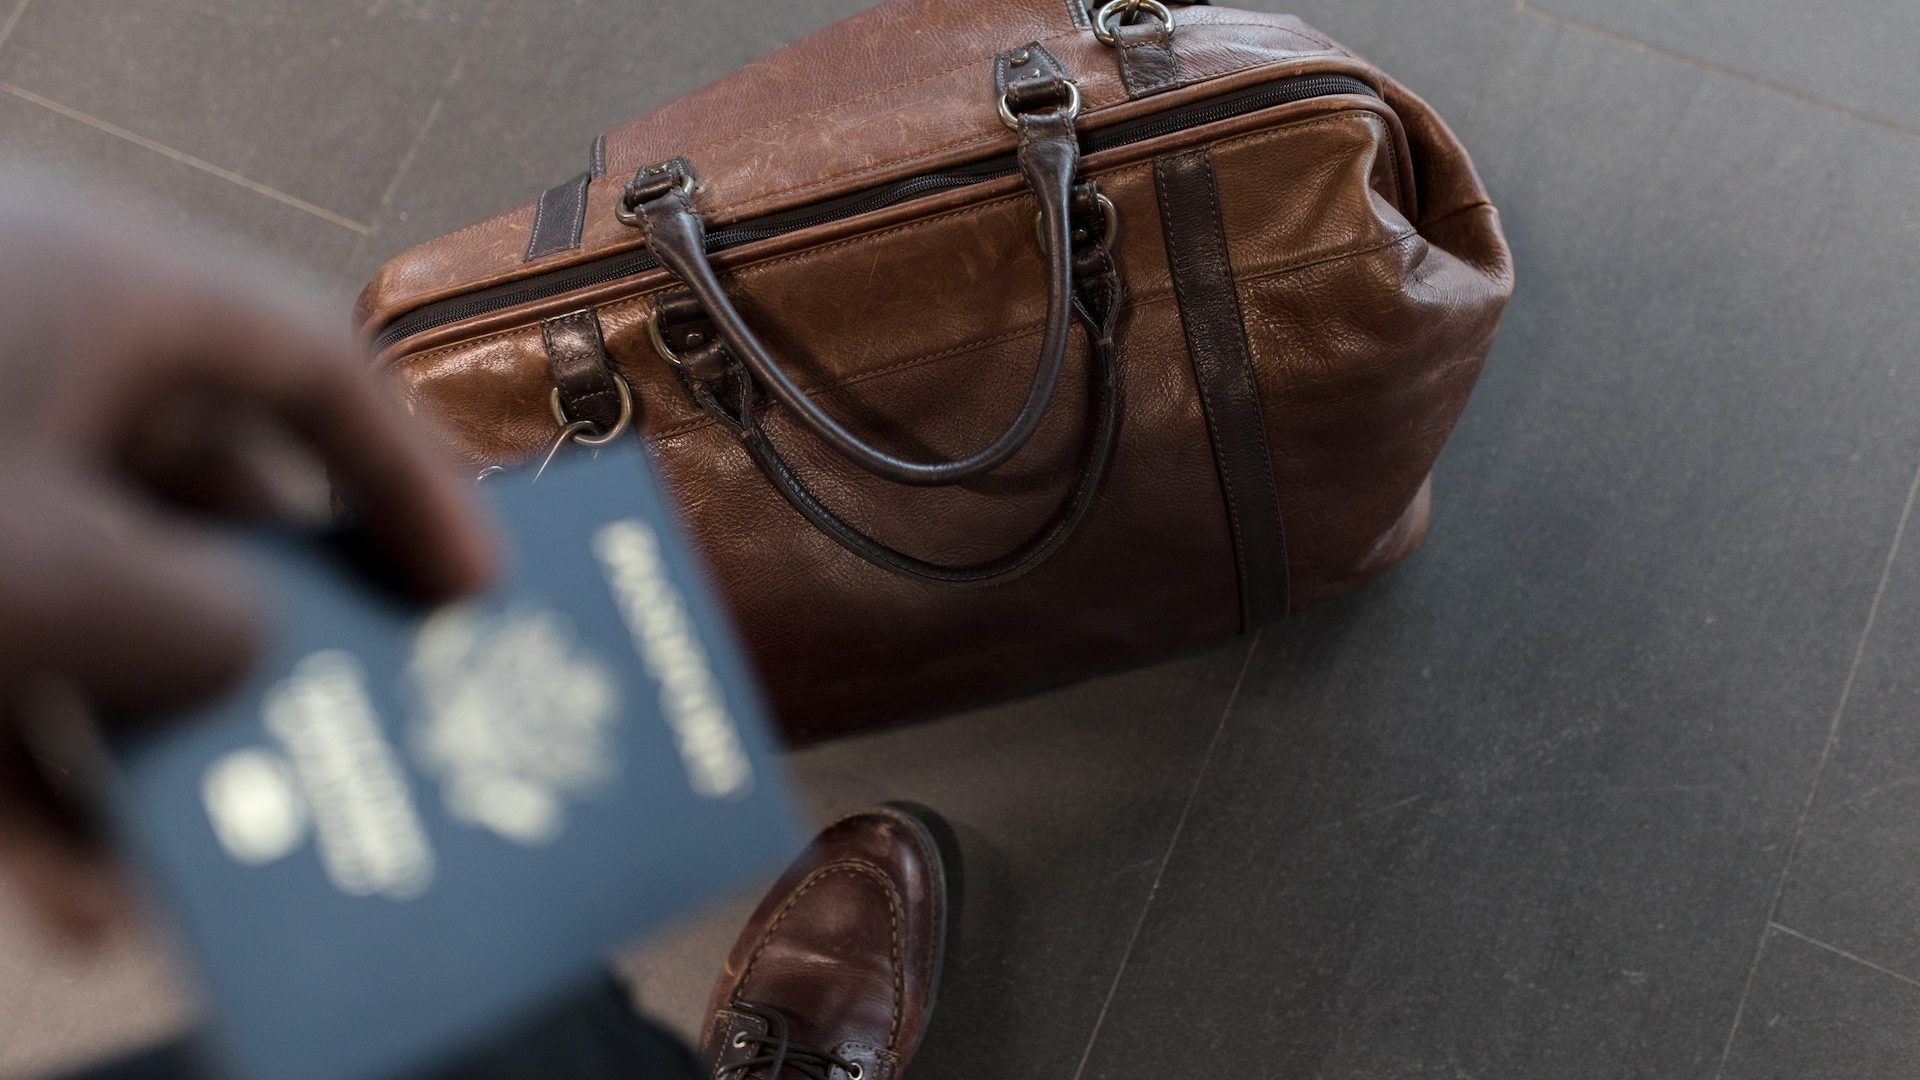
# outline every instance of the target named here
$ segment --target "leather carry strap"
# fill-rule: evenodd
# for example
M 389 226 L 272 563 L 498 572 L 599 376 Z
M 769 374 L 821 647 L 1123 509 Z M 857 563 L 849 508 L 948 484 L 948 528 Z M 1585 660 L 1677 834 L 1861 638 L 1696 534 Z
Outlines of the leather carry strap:
M 870 536 L 829 508 L 796 474 L 764 430 L 754 397 L 754 378 L 737 362 L 729 361 L 719 378 L 702 378 L 691 371 L 700 365 L 686 364 L 679 370 L 694 400 L 740 439 L 751 457 L 787 502 L 811 523 L 848 550 L 875 565 L 901 575 L 947 585 L 989 585 L 1016 578 L 1041 563 L 1071 537 L 1091 507 L 1105 479 L 1118 437 L 1122 380 L 1118 360 L 1117 331 L 1122 304 L 1120 278 L 1105 240 L 1086 245 L 1074 255 L 1078 292 L 1071 306 L 1088 334 L 1094 358 L 1090 429 L 1074 483 L 1051 520 L 1016 550 L 988 561 L 962 566 L 938 564 L 907 554 Z M 724 402 L 716 391 L 723 383 L 732 399 Z
M 1096 3 L 1083 22 L 1077 19 L 1075 24 L 1089 27 L 1098 39 L 1115 50 L 1122 78 L 1131 99 L 1138 99 L 1180 87 L 1186 83 L 1179 58 L 1173 44 L 1178 26 L 1176 11 L 1162 0 L 1105 0 Z
M 952 485 L 1005 464 L 1029 441 L 1042 423 L 1063 371 L 1073 318 L 1073 200 L 1079 153 L 1072 84 L 1051 74 L 1014 81 L 1003 98 L 1018 132 L 1018 164 L 1039 205 L 1048 295 L 1040 358 L 1028 395 L 1011 424 L 984 448 L 955 460 L 932 462 L 905 459 L 867 443 L 812 401 L 776 362 L 727 295 L 706 254 L 704 224 L 689 199 L 691 183 L 681 162 L 643 168 L 625 192 L 622 219 L 637 223 L 657 260 L 694 295 L 735 357 L 804 426 L 853 463 L 881 478 L 909 485 Z

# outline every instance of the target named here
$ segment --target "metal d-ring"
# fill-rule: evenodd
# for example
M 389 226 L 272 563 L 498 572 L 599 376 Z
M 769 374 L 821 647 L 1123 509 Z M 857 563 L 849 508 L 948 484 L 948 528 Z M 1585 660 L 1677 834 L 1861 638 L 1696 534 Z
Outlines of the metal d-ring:
M 1077 117 L 1081 108 L 1081 96 L 1076 84 L 1069 80 L 1063 80 L 1068 92 L 1068 99 L 1063 111 L 1066 119 L 1071 120 Z M 1003 94 L 999 100 L 998 111 L 1002 122 L 1010 129 L 1018 130 L 1018 118 L 1013 111 L 1007 95 Z
M 1108 196 L 1103 193 L 1096 193 L 1095 196 L 1103 216 L 1103 229 L 1101 240 L 1110 247 L 1116 243 L 1119 232 L 1119 217 L 1116 206 Z M 1046 238 L 1044 230 L 1044 217 L 1036 211 L 1035 218 L 1035 234 L 1042 248 L 1046 247 Z
M 647 320 L 649 337 L 657 353 L 675 368 L 683 367 L 683 360 L 666 342 L 662 326 L 663 320 L 660 310 L 656 307 Z
M 631 388 L 624 378 L 616 374 L 611 376 L 619 402 L 619 414 L 611 428 L 601 431 L 598 423 L 584 420 L 576 421 L 567 416 L 561 400 L 559 387 L 554 387 L 550 394 L 550 410 L 563 431 L 548 457 L 549 462 L 560 445 L 569 440 L 588 447 L 600 447 L 615 441 L 631 426 L 634 410 Z
M 1098 40 L 1109 46 L 1115 46 L 1118 40 L 1116 16 L 1129 16 L 1143 10 L 1157 18 L 1162 24 L 1165 36 L 1171 37 L 1176 29 L 1176 20 L 1170 8 L 1159 0 L 1108 0 L 1093 16 L 1092 29 Z
M 601 433 L 599 424 L 593 421 L 568 419 L 561 403 L 559 388 L 553 388 L 550 397 L 550 408 L 560 428 L 534 474 L 534 481 L 538 481 L 566 445 L 571 442 L 590 447 L 604 446 L 620 436 L 632 424 L 633 404 L 631 390 L 624 377 L 612 375 L 620 405 L 620 412 L 613 427 Z M 473 481 L 477 487 L 492 478 L 510 471 L 503 465 L 491 465 L 481 470 Z

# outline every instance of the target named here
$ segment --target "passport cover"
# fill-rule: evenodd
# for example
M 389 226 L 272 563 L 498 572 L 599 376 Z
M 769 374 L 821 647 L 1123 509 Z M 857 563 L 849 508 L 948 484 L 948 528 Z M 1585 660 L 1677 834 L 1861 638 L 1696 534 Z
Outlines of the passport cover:
M 589 458 L 562 459 L 539 479 L 512 474 L 487 481 L 514 555 L 507 581 L 487 597 L 432 612 L 407 607 L 310 543 L 276 539 L 251 552 L 273 597 L 273 641 L 254 678 L 220 704 L 113 744 L 113 818 L 193 954 L 211 1009 L 210 1047 L 232 1075 L 247 1080 L 376 1080 L 431 1066 L 511 1027 L 529 1011 L 594 971 L 614 947 L 714 897 L 772 877 L 805 843 L 755 684 L 638 446 L 632 442 Z

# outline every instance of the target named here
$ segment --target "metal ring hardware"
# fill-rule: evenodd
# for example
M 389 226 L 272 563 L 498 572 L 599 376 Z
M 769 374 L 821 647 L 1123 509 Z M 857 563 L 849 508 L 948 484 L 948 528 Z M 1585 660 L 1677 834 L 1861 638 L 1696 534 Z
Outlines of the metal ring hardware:
M 533 476 L 537 483 L 569 442 L 594 448 L 606 445 L 621 436 L 631 424 L 634 410 L 631 389 L 623 377 L 614 374 L 613 379 L 620 404 L 620 413 L 611 429 L 600 434 L 600 425 L 592 421 L 568 419 L 561 402 L 559 387 L 553 388 L 550 395 L 550 409 L 560 429 L 548 448 Z M 507 467 L 493 464 L 481 470 L 473 481 L 476 486 L 483 484 L 492 477 L 508 473 Z
M 1093 15 L 1092 28 L 1098 40 L 1107 46 L 1115 46 L 1117 42 L 1118 17 L 1130 16 L 1143 10 L 1157 18 L 1162 24 L 1165 36 L 1171 37 L 1176 29 L 1176 20 L 1170 8 L 1159 0 L 1109 0 Z
M 611 428 L 603 432 L 598 432 L 599 425 L 589 421 L 573 421 L 566 415 L 557 386 L 550 392 L 550 409 L 562 432 L 559 442 L 570 440 L 584 446 L 597 447 L 607 445 L 618 438 L 631 426 L 634 410 L 631 388 L 623 377 L 614 374 L 612 378 L 620 405 L 618 417 Z
M 642 220 L 637 207 L 632 198 L 632 184 L 623 190 L 614 207 L 616 218 L 622 223 L 631 227 L 641 227 Z M 678 173 L 676 186 L 682 195 L 690 197 L 695 191 L 695 182 L 691 175 L 683 171 Z M 641 175 L 658 176 L 667 174 L 670 170 L 664 165 L 648 166 Z
M 1071 81 L 1063 81 L 1068 91 L 1068 100 L 1064 108 L 1065 119 L 1072 120 L 1078 116 L 1081 108 L 1081 96 L 1076 84 Z M 1018 130 L 1018 118 L 1012 109 L 1007 95 L 1003 94 L 999 100 L 998 111 L 1002 121 L 1009 129 Z
M 657 307 L 650 315 L 646 321 L 651 342 L 657 353 L 671 365 L 677 368 L 683 367 L 683 359 L 666 343 L 662 326 L 663 320 Z M 697 346 L 700 342 L 692 342 Z
M 1119 216 L 1116 206 L 1108 196 L 1099 192 L 1095 197 L 1099 205 L 1103 218 L 1103 229 L 1101 240 L 1110 247 L 1116 242 L 1119 232 Z M 1046 244 L 1043 216 L 1036 211 L 1035 218 L 1035 236 L 1044 250 Z

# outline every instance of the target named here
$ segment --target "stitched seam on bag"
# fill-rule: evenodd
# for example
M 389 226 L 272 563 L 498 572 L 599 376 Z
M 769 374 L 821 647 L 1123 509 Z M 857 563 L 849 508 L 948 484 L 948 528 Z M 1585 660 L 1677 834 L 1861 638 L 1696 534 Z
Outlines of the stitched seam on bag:
M 740 267 L 730 275 L 741 278 L 755 272 L 811 258 L 820 253 L 901 234 L 988 210 L 1007 203 L 1032 198 L 1030 191 L 1022 190 L 984 202 L 958 208 L 930 217 L 904 223 L 875 232 L 859 234 L 815 248 Z M 1232 137 L 1208 145 L 1217 148 L 1234 146 L 1344 122 L 1356 113 L 1364 120 L 1382 121 L 1378 114 L 1369 109 L 1350 109 L 1333 115 L 1315 117 Z M 1102 177 L 1120 177 L 1136 172 L 1152 170 L 1150 159 L 1113 169 L 1100 171 Z M 1394 175 L 1396 201 L 1401 196 L 1397 170 Z
M 580 198 L 575 201 L 573 218 L 569 225 L 569 236 L 573 239 L 565 246 L 544 252 L 536 253 L 535 249 L 542 239 L 542 228 L 547 207 L 547 196 L 553 189 L 549 189 L 536 203 L 536 213 L 530 235 L 524 262 L 530 262 L 546 256 L 578 248 L 584 224 L 588 191 L 582 189 Z M 567 181 L 565 187 L 570 191 L 578 185 L 576 181 Z
M 683 150 L 680 155 L 689 156 L 703 150 L 740 141 L 763 132 L 787 127 L 878 97 L 940 79 L 962 70 L 993 60 L 996 54 L 975 57 L 925 76 L 906 80 L 851 98 L 843 99 L 802 114 L 767 123 Z M 1330 41 L 1295 29 L 1265 22 L 1222 22 L 1195 23 L 1211 27 L 1249 27 L 1273 30 L 1294 36 L 1321 46 L 1326 50 L 1339 51 Z M 1035 39 L 1041 43 L 1079 38 L 1080 30 L 1076 29 L 1052 33 Z M 1222 74 L 1239 74 L 1235 71 Z
M 739 215 L 770 201 L 822 187 L 856 176 L 888 169 L 907 162 L 924 159 L 996 141 L 1002 137 L 998 131 L 990 131 L 983 135 L 943 145 L 932 150 L 918 151 L 880 163 L 858 166 L 819 180 L 769 193 L 727 208 L 730 214 Z M 1232 70 L 1210 77 L 1207 81 L 1296 62 L 1312 54 L 1303 52 L 1289 58 Z M 1087 114 L 1132 100 L 1131 95 L 1090 103 L 1085 110 Z M 1279 30 L 1286 33 L 1296 33 L 1288 29 L 1264 23 L 1206 23 L 1212 27 L 1245 26 Z M 686 156 L 731 140 L 722 140 L 685 151 Z M 1044 42 L 1074 35 L 1053 34 L 1038 40 Z M 933 77 L 942 77 L 962 68 L 950 68 Z M 1338 51 L 1331 43 L 1318 41 L 1330 51 Z M 840 106 L 834 106 L 819 111 L 828 112 Z M 901 85 L 908 86 L 924 80 Z
M 1004 138 L 997 130 L 980 137 L 925 152 L 917 151 L 904 157 L 876 164 L 863 166 L 816 181 L 776 191 L 726 208 L 728 215 L 737 218 L 744 217 L 764 204 L 789 196 L 832 185 L 850 178 L 870 173 L 884 171 L 907 162 L 935 157 L 954 151 L 994 142 Z M 1397 202 L 1402 202 L 1397 161 L 1391 161 Z M 1106 104 L 1120 104 L 1129 99 L 1114 99 Z M 1258 135 L 1269 134 L 1277 128 L 1251 134 Z M 1355 110 L 1379 117 L 1372 110 Z M 1273 64 L 1259 66 L 1265 67 L 1293 61 L 1278 61 Z M 1397 153 L 1389 153 L 1390 159 L 1397 158 Z
M 1162 40 L 1121 45 L 1123 80 L 1127 85 L 1130 97 L 1138 93 L 1152 90 L 1156 91 L 1178 87 L 1182 81 L 1183 75 L 1178 58 L 1166 41 Z M 1153 49 L 1165 51 L 1171 70 L 1167 76 L 1156 80 L 1136 83 L 1133 78 L 1134 72 L 1134 52 L 1142 49 Z
M 590 194 L 591 176 L 570 185 L 570 190 L 577 188 L 579 196 L 573 203 L 574 213 L 569 225 L 569 249 L 578 249 L 583 234 L 586 212 Z
M 1044 328 L 1044 322 L 1033 322 L 1017 331 L 936 353 L 914 358 L 803 390 L 809 397 L 819 397 L 868 380 L 943 361 L 1017 338 L 1035 336 Z M 1263 283 L 1271 279 L 1374 254 L 1403 244 L 1419 237 L 1419 232 L 1409 231 L 1389 241 L 1269 270 L 1239 278 L 1241 284 Z M 648 443 L 664 442 L 715 425 L 713 418 L 701 416 L 645 436 Z M 1132 310 L 1161 305 L 1174 299 L 1174 291 L 1169 287 L 1149 292 L 1132 294 L 1128 306 Z M 1265 329 L 1274 330 L 1274 324 L 1255 313 L 1252 317 Z
M 414 245 L 394 257 L 387 265 L 403 260 L 417 252 L 439 247 L 450 238 L 467 234 L 503 222 L 515 214 L 523 212 L 523 208 L 516 208 L 462 227 L 433 240 Z M 1265 23 L 1207 23 L 1208 26 L 1242 26 L 1276 30 L 1297 36 L 1324 46 L 1325 50 L 1343 56 L 1349 55 L 1330 42 L 1296 30 Z M 1306 57 L 1311 53 L 1303 53 L 1297 56 L 1223 73 L 1209 78 L 1209 80 L 1247 73 L 1295 62 Z M 928 153 L 923 156 L 929 157 L 995 140 L 1000 137 L 996 131 L 983 137 L 951 145 Z M 911 157 L 880 165 L 866 166 L 819 183 L 820 186 L 867 171 L 881 170 L 911 159 Z M 780 195 L 791 194 L 807 188 L 794 188 L 772 195 L 759 197 L 747 203 L 730 208 L 730 212 L 738 213 Z M 1071 34 L 1054 34 L 1037 40 L 1044 41 L 1073 36 Z M 702 145 L 680 155 L 686 156 L 708 147 Z M 1396 170 L 1396 192 L 1400 191 Z M 948 74 L 961 68 L 955 68 L 941 74 Z M 1120 104 L 1120 99 L 1115 99 L 1111 104 Z M 831 111 L 835 106 L 820 111 Z M 413 301 L 406 301 L 411 306 Z
M 1034 322 L 1021 329 L 995 338 L 976 341 L 937 353 L 917 357 L 806 389 L 808 393 L 820 392 L 933 360 L 941 359 L 1036 332 L 1044 322 Z M 1244 284 L 1324 264 L 1366 255 L 1395 246 L 1421 234 L 1410 228 L 1393 238 L 1362 248 L 1336 252 L 1265 270 L 1239 278 Z M 397 368 L 428 363 L 443 356 L 516 335 L 540 332 L 535 324 L 512 327 L 437 347 L 422 353 L 405 355 L 396 359 L 390 367 Z M 635 308 L 650 307 L 652 298 L 676 287 L 668 283 L 643 295 L 608 301 L 594 306 L 595 311 L 610 314 Z M 1137 307 L 1171 298 L 1172 290 L 1168 288 L 1133 294 L 1129 306 Z M 780 261 L 791 262 L 807 253 L 784 257 Z M 704 418 L 695 425 L 702 426 L 713 421 Z
M 536 211 L 529 238 L 528 246 L 522 262 L 535 260 L 534 249 L 537 245 L 541 237 L 547 202 L 544 195 L 536 201 Z
M 1017 192 L 870 233 L 862 233 L 820 246 L 735 268 L 724 275 L 738 281 L 849 246 L 898 235 L 983 213 L 1006 204 L 1031 197 L 1028 191 Z M 1350 109 L 1331 115 L 1312 118 L 1243 134 L 1208 144 L 1216 150 L 1345 122 L 1356 113 L 1364 120 L 1384 123 L 1383 117 L 1369 109 Z M 415 364 L 529 329 L 522 325 L 443 345 L 426 352 L 399 356 L 389 367 Z M 1246 282 L 1314 264 L 1365 253 L 1398 243 L 1419 232 L 1410 225 L 1407 232 L 1371 247 L 1350 252 L 1339 252 L 1267 270 L 1241 279 Z M 676 287 L 670 283 L 640 295 L 606 301 L 594 306 L 597 311 L 610 311 L 629 305 L 648 303 L 653 296 Z M 1101 172 L 1102 176 L 1116 177 L 1152 169 L 1152 159 Z M 1393 172 L 1396 200 L 1403 198 L 1397 167 Z
M 1291 268 L 1283 272 L 1287 274 L 1308 271 L 1343 261 L 1347 258 L 1376 254 L 1381 251 L 1406 245 L 1408 241 L 1422 239 L 1421 234 L 1416 231 L 1407 233 L 1392 242 L 1376 245 L 1366 250 L 1339 258 L 1315 261 Z M 1245 314 L 1263 330 L 1280 338 L 1296 332 L 1296 328 L 1285 325 L 1255 308 Z M 1266 273 L 1243 279 L 1242 284 L 1250 287 L 1254 285 L 1265 285 L 1269 279 L 1281 275 Z
M 1036 322 L 991 338 L 971 342 L 935 353 L 907 358 L 878 368 L 848 376 L 843 379 L 803 389 L 810 396 L 827 396 L 839 390 L 902 371 L 1036 335 L 1044 326 L 1044 322 Z M 698 416 L 661 430 L 648 438 L 670 438 L 714 423 L 711 417 Z
M 771 122 L 695 146 L 682 152 L 683 156 L 689 156 L 700 151 L 737 142 L 766 131 L 777 130 L 882 96 L 944 78 L 958 72 L 995 59 L 998 53 L 975 57 L 927 75 L 902 81 L 852 98 L 842 99 L 802 114 Z M 1066 30 L 1035 39 L 1042 43 L 1074 37 L 1074 32 Z
M 880 869 L 866 862 L 844 860 L 830 864 L 811 873 L 785 902 L 763 932 L 736 985 L 736 994 L 745 994 L 748 981 L 759 959 L 779 926 L 806 893 L 835 873 L 856 873 L 877 881 L 888 901 L 894 992 L 888 1048 L 897 1044 L 904 1002 L 904 980 L 900 922 L 900 901 L 893 883 Z
M 1037 334 L 1045 326 L 1042 320 L 992 338 L 974 341 L 938 352 L 914 357 L 802 390 L 810 396 L 822 395 L 871 380 Z M 1421 235 L 1410 230 L 1392 239 L 1360 249 L 1340 252 L 1247 275 L 1239 279 L 1243 285 L 1372 254 L 1402 244 Z M 401 359 L 397 365 L 423 364 L 448 354 L 518 334 L 538 333 L 538 326 L 523 326 L 495 332 Z M 713 418 L 701 415 L 646 436 L 648 443 L 675 438 L 716 424 Z M 1171 287 L 1131 294 L 1128 307 L 1135 309 L 1161 304 L 1173 298 Z M 648 306 L 652 293 L 645 297 L 626 298 L 596 307 L 601 312 Z M 1256 314 L 1255 319 L 1265 327 L 1271 325 Z

